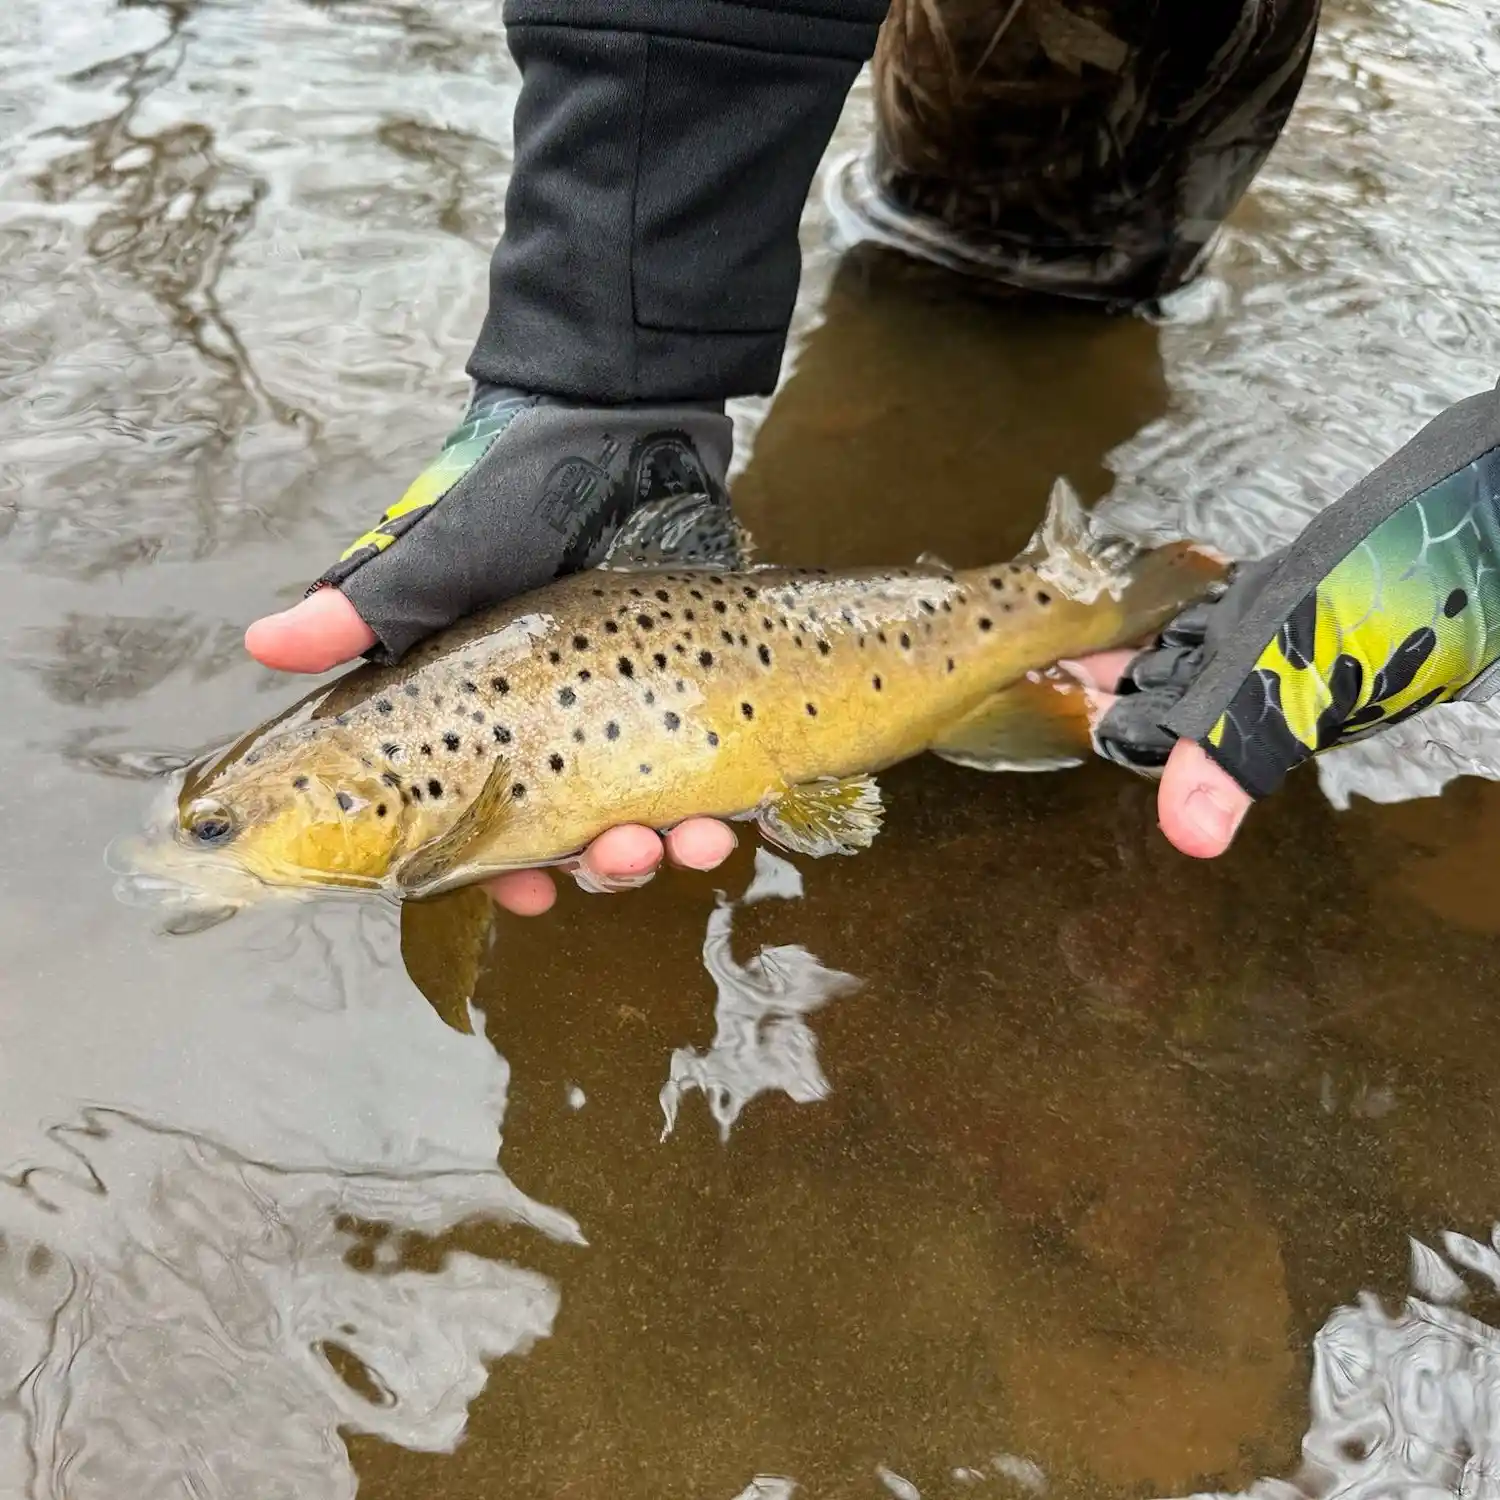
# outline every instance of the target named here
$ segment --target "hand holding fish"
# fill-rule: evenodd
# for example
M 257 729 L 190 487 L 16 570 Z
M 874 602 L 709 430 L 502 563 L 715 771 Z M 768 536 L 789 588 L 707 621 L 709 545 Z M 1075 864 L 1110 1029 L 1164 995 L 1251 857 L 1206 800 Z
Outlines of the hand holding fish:
M 353 544 L 298 606 L 255 622 L 245 636 L 250 655 L 275 670 L 320 674 L 364 655 L 377 662 L 395 662 L 418 640 L 480 606 L 519 594 L 596 560 L 633 509 L 669 495 L 700 494 L 728 511 L 722 480 L 729 459 L 730 425 L 720 408 L 693 405 L 676 410 L 601 413 L 482 385 L 476 388 L 464 421 L 448 438 L 438 456 L 372 528 Z M 736 839 L 726 823 L 691 817 L 662 836 L 643 826 L 619 826 L 598 837 L 579 858 L 581 877 L 601 889 L 629 887 L 648 879 L 665 857 L 683 868 L 711 870 L 732 853 Z M 518 915 L 540 915 L 556 900 L 552 879 L 540 870 L 507 872 L 487 884 L 496 901 Z M 407 535 L 424 518 L 421 536 Z
M 1097 533 L 1065 484 L 1058 487 L 1032 545 L 1012 563 L 960 572 L 937 563 L 836 573 L 687 561 L 685 550 L 585 572 L 596 546 L 559 580 L 471 614 L 411 647 L 403 574 L 394 575 L 395 624 L 381 630 L 336 576 L 292 613 L 251 628 L 250 649 L 275 666 L 323 668 L 364 648 L 375 661 L 313 695 L 196 777 L 184 791 L 178 840 L 228 858 L 265 886 L 374 885 L 409 898 L 483 880 L 515 911 L 542 911 L 552 898 L 540 865 L 571 867 L 595 885 L 638 884 L 664 856 L 704 868 L 733 847 L 722 818 L 753 818 L 771 841 L 802 854 L 854 853 L 878 832 L 882 800 L 870 773 L 926 750 L 976 770 L 1029 770 L 1077 764 L 1092 751 L 1161 779 L 1161 827 L 1182 851 L 1209 858 L 1225 849 L 1252 798 L 1268 795 L 1297 763 L 1449 699 L 1487 698 L 1500 678 L 1500 502 L 1500 461 L 1491 399 L 1447 412 L 1278 555 L 1240 569 L 1226 593 L 1224 561 L 1188 542 L 1148 550 Z M 705 559 L 725 556 L 723 536 L 706 544 Z
M 1075 665 L 1076 674 L 1095 690 L 1095 745 L 1102 755 L 1138 770 L 1164 769 L 1158 804 L 1162 829 L 1179 850 L 1205 858 L 1224 852 L 1252 801 L 1274 793 L 1290 770 L 1317 754 L 1383 730 L 1442 702 L 1488 700 L 1500 685 L 1500 401 L 1488 391 L 1444 411 L 1391 458 L 1321 514 L 1289 547 L 1240 570 L 1222 598 L 1190 608 L 1144 653 L 1112 652 Z

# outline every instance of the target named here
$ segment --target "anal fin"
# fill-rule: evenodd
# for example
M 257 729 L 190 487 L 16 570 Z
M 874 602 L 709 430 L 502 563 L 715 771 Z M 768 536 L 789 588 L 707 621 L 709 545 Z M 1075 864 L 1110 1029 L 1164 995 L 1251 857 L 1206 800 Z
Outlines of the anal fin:
M 502 757 L 491 769 L 479 793 L 448 830 L 420 846 L 395 867 L 393 875 L 402 895 L 410 899 L 433 893 L 492 837 L 510 804 L 510 776 L 508 762 Z
M 884 808 L 877 783 L 868 775 L 840 779 L 827 778 L 790 787 L 763 805 L 756 815 L 760 829 L 768 840 L 790 851 L 817 857 L 834 854 L 850 855 L 870 845 L 881 827 Z
M 943 734 L 931 748 L 941 758 L 969 768 L 993 772 L 1058 770 L 1082 764 L 1091 756 L 1093 743 L 1085 689 L 1068 675 L 1054 668 L 1028 676 L 991 696 Z

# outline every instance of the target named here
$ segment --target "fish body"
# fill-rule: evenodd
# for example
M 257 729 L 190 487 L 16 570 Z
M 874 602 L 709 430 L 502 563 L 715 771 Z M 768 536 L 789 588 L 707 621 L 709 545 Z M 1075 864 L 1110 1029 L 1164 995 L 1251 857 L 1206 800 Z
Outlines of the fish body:
M 934 563 L 843 571 L 759 567 L 734 571 L 676 565 L 600 569 L 575 575 L 475 616 L 429 639 L 394 667 L 359 666 L 189 775 L 180 790 L 174 835 L 180 848 L 237 866 L 270 886 L 356 886 L 422 896 L 518 868 L 563 862 L 610 826 L 632 822 L 663 829 L 689 816 L 756 817 L 775 843 L 810 854 L 853 851 L 875 836 L 881 808 L 871 773 L 928 750 L 981 769 L 1028 769 L 1078 763 L 1089 751 L 1082 696 L 1046 674 L 1057 660 L 1141 641 L 1223 580 L 1223 560 L 1188 542 L 1146 550 L 1094 537 L 1075 497 L 1060 485 L 1032 546 L 1012 563 L 959 571 Z

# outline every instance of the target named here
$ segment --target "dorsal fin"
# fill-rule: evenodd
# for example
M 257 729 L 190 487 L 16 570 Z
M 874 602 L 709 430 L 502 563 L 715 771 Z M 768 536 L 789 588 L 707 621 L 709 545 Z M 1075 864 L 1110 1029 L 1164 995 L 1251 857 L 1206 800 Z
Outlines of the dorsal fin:
M 1080 603 L 1092 603 L 1106 592 L 1118 599 L 1129 582 L 1129 568 L 1142 549 L 1124 537 L 1106 535 L 1097 530 L 1076 491 L 1065 477 L 1059 476 L 1052 487 L 1043 519 L 1017 561 L 1054 585 L 1065 597 Z
M 725 503 L 695 492 L 651 502 L 634 511 L 611 541 L 599 567 L 623 571 L 651 567 L 697 568 L 712 571 L 739 571 L 747 565 L 753 548 L 748 534 Z

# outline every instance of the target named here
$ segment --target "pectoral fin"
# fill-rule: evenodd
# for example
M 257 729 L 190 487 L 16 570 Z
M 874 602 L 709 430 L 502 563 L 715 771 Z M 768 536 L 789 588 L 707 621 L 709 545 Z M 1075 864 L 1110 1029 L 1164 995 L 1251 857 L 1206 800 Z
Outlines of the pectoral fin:
M 1084 763 L 1093 749 L 1086 693 L 1077 682 L 1055 668 L 1033 674 L 992 696 L 942 735 L 932 748 L 941 758 L 973 769 L 989 771 L 1040 771 L 1062 769 Z
M 401 913 L 401 953 L 406 972 L 440 1018 L 451 1028 L 464 1034 L 473 1034 L 472 1003 L 494 925 L 495 907 L 485 892 L 472 886 L 433 898 L 403 902 Z
M 510 775 L 508 762 L 503 758 L 495 763 L 478 795 L 447 831 L 420 846 L 395 867 L 393 876 L 403 896 L 409 899 L 434 893 L 448 877 L 468 863 L 473 863 L 479 850 L 491 840 L 510 807 Z
M 883 810 L 881 794 L 874 780 L 866 775 L 841 779 L 827 778 L 791 787 L 766 803 L 757 814 L 758 825 L 768 840 L 793 852 L 818 857 L 834 854 L 852 854 L 870 845 L 882 824 Z

